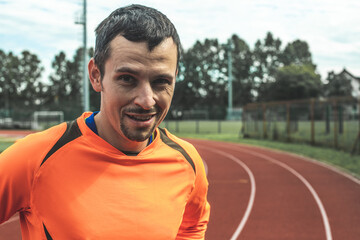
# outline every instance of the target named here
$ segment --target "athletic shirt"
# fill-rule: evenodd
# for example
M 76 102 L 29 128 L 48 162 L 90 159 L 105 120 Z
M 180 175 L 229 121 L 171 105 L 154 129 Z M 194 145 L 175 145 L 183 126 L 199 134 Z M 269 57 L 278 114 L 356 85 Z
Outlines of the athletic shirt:
M 0 223 L 7 220 L 17 212 L 19 212 L 23 240 L 36 239 L 84 239 L 169 240 L 180 239 L 185 240 L 204 239 L 209 217 L 210 208 L 206 198 L 208 185 L 202 159 L 191 144 L 176 137 L 164 129 L 157 128 L 155 140 L 136 156 L 127 156 L 94 133 L 84 121 L 92 113 L 85 113 L 72 123 L 63 123 L 42 132 L 31 134 L 12 145 L 0 155 Z

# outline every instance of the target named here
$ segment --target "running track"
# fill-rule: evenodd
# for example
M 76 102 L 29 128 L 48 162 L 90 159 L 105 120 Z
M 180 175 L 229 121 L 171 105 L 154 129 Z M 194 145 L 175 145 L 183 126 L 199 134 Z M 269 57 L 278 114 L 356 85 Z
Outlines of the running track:
M 208 172 L 209 186 L 208 198 L 212 208 L 210 221 L 206 236 L 206 240 L 233 240 L 237 239 L 256 240 L 280 239 L 319 240 L 353 240 L 360 239 L 360 181 L 331 167 L 299 156 L 282 152 L 245 145 L 216 142 L 203 140 L 187 139 L 196 146 L 204 160 Z M 16 240 L 21 239 L 18 218 L 15 216 L 0 226 L 0 240 Z

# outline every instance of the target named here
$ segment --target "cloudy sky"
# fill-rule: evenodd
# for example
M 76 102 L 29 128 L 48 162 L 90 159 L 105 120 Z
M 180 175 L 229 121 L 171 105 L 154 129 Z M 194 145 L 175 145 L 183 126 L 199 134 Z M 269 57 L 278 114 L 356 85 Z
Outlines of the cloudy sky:
M 88 46 L 94 46 L 94 30 L 98 23 L 112 12 L 116 8 L 133 3 L 137 3 L 154 7 L 165 13 L 176 26 L 185 49 L 193 45 L 196 40 L 203 40 L 207 38 L 215 38 L 224 43 L 233 33 L 244 39 L 252 49 L 256 40 L 263 39 L 268 31 L 272 32 L 274 36 L 281 39 L 283 47 L 289 42 L 299 39 L 307 42 L 313 55 L 313 61 L 317 64 L 319 72 L 325 80 L 328 71 L 340 72 L 344 67 L 356 76 L 360 76 L 360 0 L 292 0 L 195 0 L 147 0 L 139 1 L 109 0 L 103 1 L 87 0 L 88 35 Z M 51 62 L 56 54 L 64 50 L 69 57 L 73 57 L 74 52 L 82 43 L 82 27 L 74 23 L 82 10 L 82 0 L 0 0 L 0 49 L 7 52 L 11 51 L 17 54 L 26 49 L 39 56 L 45 69 L 45 77 L 51 73 Z

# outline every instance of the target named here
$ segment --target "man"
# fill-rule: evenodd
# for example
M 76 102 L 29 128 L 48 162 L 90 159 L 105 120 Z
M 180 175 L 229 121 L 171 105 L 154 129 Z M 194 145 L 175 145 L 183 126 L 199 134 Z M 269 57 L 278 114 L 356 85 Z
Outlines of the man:
M 203 239 L 209 217 L 209 205 L 206 200 L 207 182 L 203 165 L 200 157 L 192 145 L 175 137 L 166 130 L 157 128 L 169 109 L 174 90 L 180 52 L 180 42 L 175 28 L 166 16 L 154 9 L 139 5 L 133 5 L 117 9 L 96 28 L 96 38 L 95 55 L 88 64 L 89 76 L 93 89 L 101 93 L 101 107 L 98 113 L 85 113 L 75 121 L 58 125 L 42 132 L 30 135 L 16 143 L 0 155 L 0 223 L 10 218 L 14 213 L 19 212 L 23 239 L 130 239 L 134 240 Z

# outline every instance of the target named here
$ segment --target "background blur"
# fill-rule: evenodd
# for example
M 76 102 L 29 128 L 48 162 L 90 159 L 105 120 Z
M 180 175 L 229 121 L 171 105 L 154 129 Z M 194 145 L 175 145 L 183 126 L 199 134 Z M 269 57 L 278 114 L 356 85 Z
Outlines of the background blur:
M 345 145 L 357 144 L 358 135 L 360 80 L 360 19 L 360 2 L 356 0 L 334 1 L 316 0 L 293 1 L 275 0 L 270 2 L 265 0 L 243 1 L 187 1 L 111 1 L 103 2 L 88 0 L 86 10 L 87 42 L 86 57 L 92 57 L 94 44 L 94 30 L 99 22 L 106 17 L 116 8 L 133 3 L 139 3 L 159 9 L 171 19 L 177 28 L 183 44 L 183 54 L 173 104 L 166 120 L 168 125 L 177 121 L 195 121 L 194 131 L 200 131 L 199 121 L 215 121 L 213 129 L 221 129 L 220 121 L 239 123 L 233 132 L 247 136 L 293 141 L 303 135 L 304 141 L 314 144 L 325 138 L 321 134 L 331 136 L 329 141 L 333 147 L 341 146 L 338 141 L 348 132 L 352 133 Z M 60 121 L 74 119 L 84 111 L 83 84 L 84 68 L 83 27 L 80 23 L 84 23 L 83 1 L 57 0 L 50 1 L 40 0 L 0 0 L 0 110 L 0 128 L 45 128 Z M 99 110 L 99 96 L 90 88 L 90 106 L 87 110 Z

